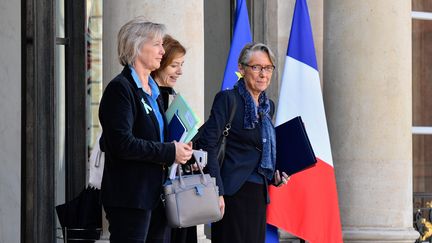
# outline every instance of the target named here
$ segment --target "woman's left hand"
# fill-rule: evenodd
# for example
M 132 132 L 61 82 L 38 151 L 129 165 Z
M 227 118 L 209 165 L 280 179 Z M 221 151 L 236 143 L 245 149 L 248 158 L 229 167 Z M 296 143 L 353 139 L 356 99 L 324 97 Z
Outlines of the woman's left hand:
M 274 183 L 275 186 L 279 187 L 283 185 L 287 184 L 290 178 L 285 172 L 282 172 L 282 177 L 281 174 L 280 175 L 279 170 L 276 170 L 274 177 L 275 178 Z
M 185 164 L 192 156 L 193 151 L 192 150 L 192 142 L 190 142 L 187 144 L 181 142 L 173 141 L 173 142 L 175 145 L 175 163 L 181 164 Z
M 219 205 L 222 216 L 224 215 L 225 211 L 225 205 L 224 198 L 223 196 L 219 196 Z

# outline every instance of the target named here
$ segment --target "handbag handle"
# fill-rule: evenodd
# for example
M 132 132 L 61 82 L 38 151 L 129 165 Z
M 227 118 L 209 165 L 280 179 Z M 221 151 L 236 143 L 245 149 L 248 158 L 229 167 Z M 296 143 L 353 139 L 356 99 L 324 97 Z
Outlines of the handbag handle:
M 185 185 L 180 166 L 179 164 L 177 167 L 177 173 L 179 177 L 180 186 L 181 188 L 185 188 Z M 201 180 L 202 184 L 207 185 L 207 180 L 201 167 L 199 164 L 195 162 L 197 165 L 199 169 L 201 176 Z

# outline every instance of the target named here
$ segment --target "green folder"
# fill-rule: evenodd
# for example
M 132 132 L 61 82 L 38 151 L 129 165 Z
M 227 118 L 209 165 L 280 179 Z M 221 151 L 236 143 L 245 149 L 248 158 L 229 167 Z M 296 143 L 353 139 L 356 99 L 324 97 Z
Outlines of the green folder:
M 195 136 L 198 131 L 198 126 L 200 122 L 199 118 L 189 105 L 181 94 L 177 93 L 174 99 L 168 108 L 165 114 L 169 124 L 175 113 L 177 115 L 185 127 L 187 133 L 183 142 L 187 143 Z

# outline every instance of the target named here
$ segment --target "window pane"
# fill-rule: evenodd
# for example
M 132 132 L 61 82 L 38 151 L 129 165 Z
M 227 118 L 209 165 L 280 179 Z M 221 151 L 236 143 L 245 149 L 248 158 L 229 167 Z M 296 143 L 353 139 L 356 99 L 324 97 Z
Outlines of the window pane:
M 413 0 L 412 3 L 412 11 L 417 11 L 432 12 L 432 0 Z
M 87 0 L 87 17 L 88 15 L 87 24 L 87 52 L 88 56 L 87 84 L 89 90 L 87 99 L 89 102 L 89 106 L 87 109 L 87 116 L 89 119 L 88 123 L 89 131 L 88 137 L 90 150 L 93 144 L 97 134 L 102 131 L 101 130 L 98 117 L 98 109 L 103 89 L 102 80 L 102 4 L 103 4 L 102 0 Z
M 432 126 L 432 67 L 432 42 L 432 21 L 426 20 L 417 20 L 413 19 L 412 22 L 413 27 L 412 30 L 412 67 L 413 109 L 413 126 Z
M 432 193 L 432 135 L 413 135 L 413 173 L 414 177 L 413 179 L 414 189 L 414 193 Z
M 65 180 L 66 176 L 65 159 L 65 129 L 66 125 L 65 116 L 66 112 L 65 91 L 65 45 L 55 45 L 55 72 L 56 88 L 55 92 L 56 96 L 56 108 L 55 113 L 56 117 L 55 152 L 55 205 L 59 205 L 65 203 Z M 56 0 L 56 37 L 65 38 L 65 30 L 64 26 L 65 22 L 64 15 L 64 0 Z M 61 229 L 57 217 L 56 228 L 56 242 L 59 243 L 63 242 Z

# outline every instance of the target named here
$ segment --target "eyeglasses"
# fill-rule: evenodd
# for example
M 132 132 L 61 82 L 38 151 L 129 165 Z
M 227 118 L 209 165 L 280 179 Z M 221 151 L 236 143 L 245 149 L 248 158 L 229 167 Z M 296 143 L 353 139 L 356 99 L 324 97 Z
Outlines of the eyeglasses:
M 250 65 L 243 63 L 242 65 L 249 67 L 250 67 L 253 72 L 258 73 L 260 72 L 271 73 L 275 70 L 275 66 L 271 65 L 266 66 L 256 65 Z

